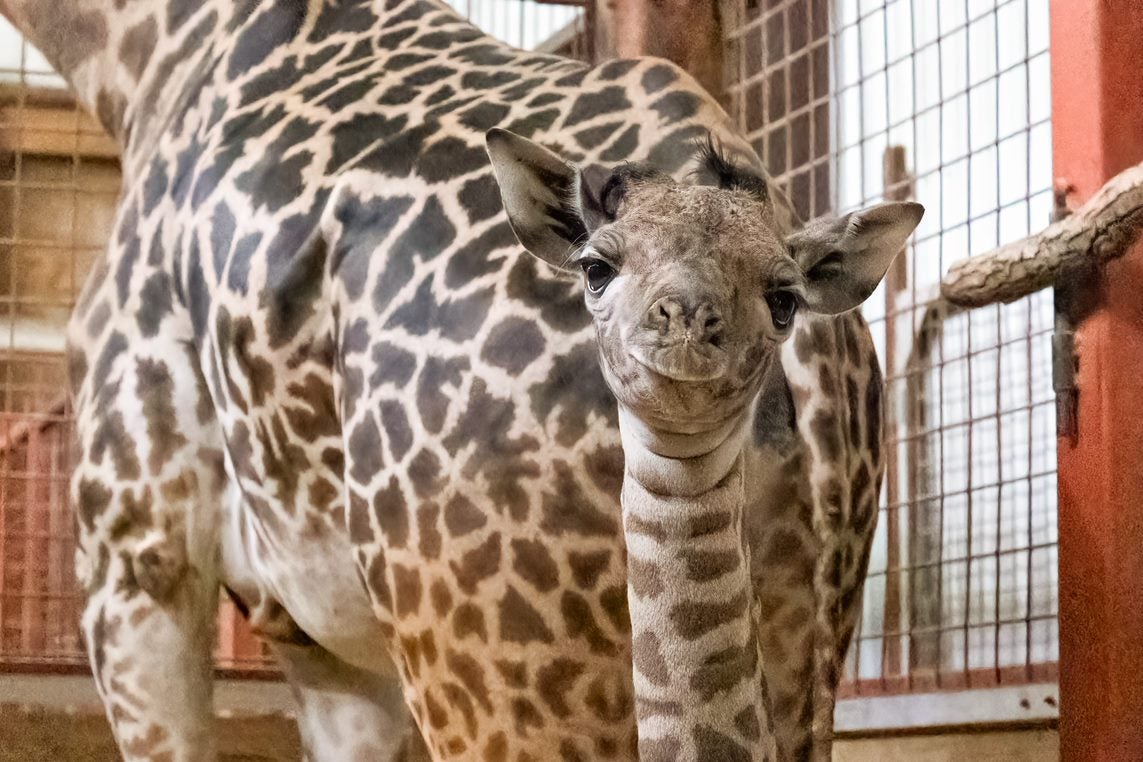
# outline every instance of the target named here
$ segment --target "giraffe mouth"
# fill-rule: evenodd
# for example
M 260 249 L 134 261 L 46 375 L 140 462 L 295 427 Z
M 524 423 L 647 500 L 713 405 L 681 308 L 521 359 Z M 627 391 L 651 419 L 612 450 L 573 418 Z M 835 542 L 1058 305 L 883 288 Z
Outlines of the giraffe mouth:
M 657 375 L 679 382 L 698 383 L 713 381 L 726 375 L 729 367 L 729 357 L 725 350 L 712 345 L 700 347 L 689 341 L 680 341 L 666 346 L 644 347 L 636 345 L 631 350 L 631 355 L 635 361 Z

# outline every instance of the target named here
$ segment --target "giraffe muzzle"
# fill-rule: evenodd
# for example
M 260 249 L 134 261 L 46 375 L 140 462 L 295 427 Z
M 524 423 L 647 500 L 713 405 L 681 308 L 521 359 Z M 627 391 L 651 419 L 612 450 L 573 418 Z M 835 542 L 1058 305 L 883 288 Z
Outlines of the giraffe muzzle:
M 724 324 L 719 309 L 708 300 L 681 296 L 668 296 L 657 299 L 647 311 L 643 335 L 632 345 L 632 354 L 637 361 L 656 374 L 681 382 L 704 382 L 714 380 L 726 374 L 729 367 L 729 355 L 722 347 Z

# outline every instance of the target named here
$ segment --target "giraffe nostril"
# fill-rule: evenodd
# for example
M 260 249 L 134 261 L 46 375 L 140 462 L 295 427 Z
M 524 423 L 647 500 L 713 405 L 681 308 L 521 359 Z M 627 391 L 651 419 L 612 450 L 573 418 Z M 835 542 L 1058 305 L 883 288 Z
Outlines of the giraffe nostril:
M 660 303 L 658 308 L 659 314 L 664 320 L 670 320 L 670 315 L 665 305 Z

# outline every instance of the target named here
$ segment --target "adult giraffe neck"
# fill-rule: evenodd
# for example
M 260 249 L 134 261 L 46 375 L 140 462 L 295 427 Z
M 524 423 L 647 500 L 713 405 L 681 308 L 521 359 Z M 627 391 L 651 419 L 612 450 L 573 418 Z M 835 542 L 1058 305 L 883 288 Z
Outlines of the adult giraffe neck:
M 371 36 L 407 15 L 402 23 L 418 23 L 427 12 L 454 25 L 469 25 L 442 0 L 403 0 L 343 2 L 328 0 L 113 0 L 0 0 L 0 10 L 68 82 L 80 102 L 120 144 L 125 173 L 130 175 L 136 159 L 148 157 L 155 142 L 204 89 L 213 85 L 217 92 L 229 92 L 265 62 L 272 70 L 284 57 L 303 48 L 310 52 L 324 44 L 349 49 L 352 45 L 332 35 Z M 387 51 L 378 47 L 376 55 L 382 58 Z M 404 13 L 416 4 L 418 13 Z M 289 66 L 280 75 L 288 78 Z
M 749 415 L 740 415 L 702 432 L 678 434 L 647 425 L 621 406 L 620 427 L 626 464 L 621 496 L 628 561 L 628 604 L 632 623 L 634 683 L 640 759 L 691 762 L 714 759 L 775 760 L 776 750 L 758 650 L 757 625 L 753 612 L 748 547 L 743 538 L 744 484 L 744 446 Z
M 128 4 L 118 0 L 0 0 L 0 13 L 7 17 L 69 83 L 81 105 L 98 118 L 103 127 L 118 141 L 125 158 L 151 133 L 157 133 L 195 78 L 207 73 L 228 25 L 244 11 L 248 14 L 253 4 L 215 0 L 134 0 Z

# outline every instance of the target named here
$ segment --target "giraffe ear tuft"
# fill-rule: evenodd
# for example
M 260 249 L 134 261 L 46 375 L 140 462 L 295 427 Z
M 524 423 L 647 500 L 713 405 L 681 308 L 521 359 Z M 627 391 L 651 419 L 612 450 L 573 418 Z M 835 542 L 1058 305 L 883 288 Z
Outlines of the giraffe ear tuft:
M 486 146 L 500 191 L 502 201 L 511 226 L 522 246 L 539 258 L 558 268 L 564 268 L 577 247 L 586 241 L 588 234 L 588 217 L 595 223 L 606 217 L 606 209 L 598 198 L 586 189 L 576 168 L 545 147 L 502 129 L 494 128 L 486 132 Z

